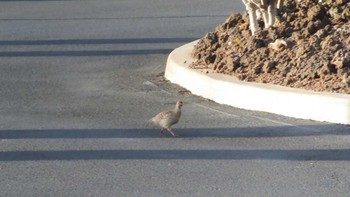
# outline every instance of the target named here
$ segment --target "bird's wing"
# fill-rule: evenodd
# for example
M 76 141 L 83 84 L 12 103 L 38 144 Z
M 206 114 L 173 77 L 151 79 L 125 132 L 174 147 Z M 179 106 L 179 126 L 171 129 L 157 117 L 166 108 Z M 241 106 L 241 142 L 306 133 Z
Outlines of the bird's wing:
M 163 111 L 165 112 L 160 112 L 156 117 L 159 119 L 164 119 L 170 117 L 168 116 L 172 116 L 173 112 L 174 111 Z

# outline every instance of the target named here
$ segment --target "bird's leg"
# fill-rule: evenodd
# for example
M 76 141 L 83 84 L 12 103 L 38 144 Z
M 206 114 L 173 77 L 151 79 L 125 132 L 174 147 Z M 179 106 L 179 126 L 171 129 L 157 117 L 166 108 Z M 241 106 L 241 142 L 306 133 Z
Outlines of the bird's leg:
M 176 135 L 172 132 L 171 128 L 167 128 L 167 129 L 171 134 L 173 137 L 178 137 L 178 135 Z
M 163 127 L 160 131 L 160 135 L 162 138 L 163 134 Z

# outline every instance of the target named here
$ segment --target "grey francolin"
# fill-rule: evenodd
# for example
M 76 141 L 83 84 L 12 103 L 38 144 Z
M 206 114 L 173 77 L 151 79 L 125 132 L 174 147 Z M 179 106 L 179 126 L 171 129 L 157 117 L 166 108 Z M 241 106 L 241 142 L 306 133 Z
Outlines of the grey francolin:
M 161 127 L 160 134 L 162 137 L 163 133 L 163 129 L 167 129 L 171 134 L 174 137 L 178 137 L 172 131 L 171 126 L 177 123 L 178 123 L 179 120 L 181 115 L 181 107 L 183 106 L 183 102 L 181 101 L 177 101 L 175 108 L 172 110 L 161 112 L 152 118 L 150 121 L 151 122 L 156 125 Z

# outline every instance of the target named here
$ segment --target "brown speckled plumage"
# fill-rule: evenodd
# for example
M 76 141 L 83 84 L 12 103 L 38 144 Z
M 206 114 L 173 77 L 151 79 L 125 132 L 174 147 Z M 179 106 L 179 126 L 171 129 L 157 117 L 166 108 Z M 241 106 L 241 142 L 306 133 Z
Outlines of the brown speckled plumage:
M 181 107 L 183 106 L 183 102 L 181 101 L 177 101 L 175 108 L 173 110 L 161 112 L 152 118 L 150 121 L 156 125 L 161 127 L 160 134 L 163 135 L 163 129 L 167 129 L 171 134 L 174 137 L 178 136 L 176 135 L 172 132 L 171 126 L 177 123 L 178 123 L 179 120 L 181 116 Z

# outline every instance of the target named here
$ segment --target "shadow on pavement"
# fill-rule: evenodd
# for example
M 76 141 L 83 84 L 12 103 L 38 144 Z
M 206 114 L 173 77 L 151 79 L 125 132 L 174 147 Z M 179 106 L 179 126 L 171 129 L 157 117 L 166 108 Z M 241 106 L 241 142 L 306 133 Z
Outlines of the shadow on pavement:
M 71 39 L 49 40 L 0 40 L 0 45 L 8 46 L 29 45 L 74 45 L 79 44 L 77 45 L 92 44 L 148 44 L 169 43 L 184 43 L 193 41 L 197 39 L 198 38 L 123 38 L 121 39 Z
M 0 52 L 0 57 L 53 57 L 64 56 L 68 57 L 81 56 L 107 56 L 128 55 L 142 55 L 163 54 L 168 54 L 174 49 L 143 49 L 141 50 L 76 50 L 72 51 L 68 50 L 64 51 L 16 51 L 4 52 Z
M 350 149 L 286 149 L 270 150 L 266 149 L 246 150 L 236 150 L 232 149 L 216 150 L 198 149 L 200 150 L 176 150 L 173 149 L 169 150 L 34 150 L 12 151 L 0 151 L 0 161 L 31 161 L 54 160 L 152 160 L 174 159 L 181 160 L 295 160 L 299 161 L 316 160 L 346 161 L 350 160 Z M 183 137 L 175 140 L 180 140 L 184 138 L 200 138 L 204 137 L 221 138 L 280 137 L 307 136 L 338 135 L 342 135 L 346 136 L 350 134 L 349 126 L 339 125 L 324 125 L 320 126 L 301 126 L 295 127 L 291 126 L 275 127 L 247 128 L 207 128 L 175 129 L 176 133 Z M 65 139 L 106 138 L 160 138 L 158 130 L 154 129 L 87 129 L 75 130 L 0 130 L 0 139 Z
M 269 127 L 221 128 L 188 128 L 182 129 L 174 128 L 174 132 L 184 138 L 202 138 L 206 137 L 225 138 L 241 138 L 258 137 L 262 138 L 269 137 L 267 138 L 276 137 L 294 137 L 311 136 L 334 135 L 350 135 L 350 126 L 329 124 L 331 125 L 306 126 L 283 126 Z M 155 138 L 159 137 L 159 129 L 61 129 L 55 130 L 0 130 L 0 139 L 56 139 L 99 138 Z M 166 137 L 168 137 L 168 133 L 165 131 Z
M 90 45 L 113 44 L 151 44 L 180 43 L 184 43 L 189 42 L 195 40 L 195 38 L 124 38 L 122 39 L 73 39 L 51 40 L 0 40 L 0 46 L 41 46 L 45 45 L 49 46 L 54 45 Z M 131 55 L 141 55 L 164 54 L 169 54 L 174 48 L 152 48 L 150 49 L 139 49 L 117 50 L 49 50 L 45 49 L 41 50 L 8 51 L 4 51 L 0 52 L 0 57 L 54 57 L 65 56 L 69 57 L 80 56 L 108 56 Z
M 95 21 L 100 20 L 104 20 L 102 21 L 109 20 L 139 20 L 168 19 L 181 19 L 202 18 L 211 18 L 209 19 L 218 18 L 222 18 L 223 20 L 228 16 L 226 15 L 182 15 L 180 16 L 150 16 L 144 17 L 146 16 L 136 17 L 138 16 L 130 17 L 92 17 L 94 18 L 87 17 L 67 18 L 14 18 L 16 19 L 10 18 L 4 18 L 0 19 L 0 21 L 73 21 L 80 20 L 78 21 L 91 20 Z M 56 0 L 0 0 L 0 2 L 3 1 L 58 1 Z M 79 1 L 77 0 L 59 0 L 62 1 Z
M 329 160 L 334 161 L 346 161 L 350 160 L 350 149 L 319 149 L 315 150 L 75 150 L 53 151 L 8 151 L 0 152 L 0 161 L 31 161 L 54 160 L 160 160 L 165 159 L 170 160 L 174 159 L 179 160 L 292 160 L 301 161 L 316 160 L 325 161 Z

